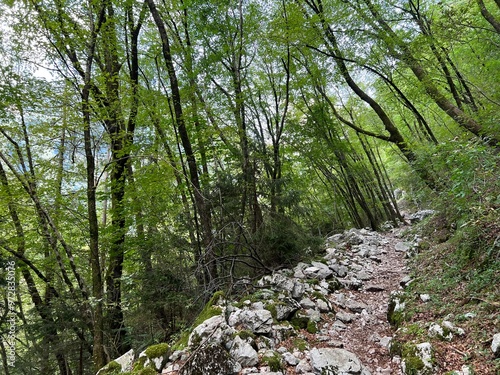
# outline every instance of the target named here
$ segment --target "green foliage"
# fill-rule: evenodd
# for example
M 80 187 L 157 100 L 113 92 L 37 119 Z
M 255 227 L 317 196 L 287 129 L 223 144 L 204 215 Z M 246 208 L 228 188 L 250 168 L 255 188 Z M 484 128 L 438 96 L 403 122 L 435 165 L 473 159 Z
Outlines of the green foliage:
M 295 338 L 294 340 L 293 338 L 293 346 L 299 350 L 300 351 L 304 351 L 309 348 L 308 342 L 303 339 L 299 338 Z
M 269 223 L 260 229 L 257 235 L 259 254 L 262 260 L 268 267 L 289 266 L 306 257 L 319 252 L 320 239 L 310 235 L 302 228 L 290 219 L 280 215 L 273 215 Z
M 283 362 L 281 357 L 279 353 L 275 352 L 271 353 L 273 354 L 267 354 L 262 358 L 262 362 L 269 366 L 271 371 L 273 372 L 277 372 L 283 370 Z
M 309 326 L 309 318 L 305 313 L 300 310 L 298 310 L 290 320 L 291 325 L 296 329 L 307 329 Z

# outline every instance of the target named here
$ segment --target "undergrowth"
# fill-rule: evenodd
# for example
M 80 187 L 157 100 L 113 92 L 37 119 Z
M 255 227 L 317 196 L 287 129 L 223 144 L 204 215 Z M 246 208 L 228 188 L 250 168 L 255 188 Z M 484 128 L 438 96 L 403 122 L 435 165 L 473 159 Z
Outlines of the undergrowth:
M 424 329 L 416 329 L 437 320 L 451 319 L 467 331 L 466 337 L 456 339 L 451 345 L 459 346 L 465 354 L 461 360 L 467 365 L 472 364 L 476 373 L 494 374 L 496 365 L 488 345 L 500 325 L 500 241 L 500 158 L 490 148 L 472 142 L 466 145 L 449 143 L 438 146 L 440 152 L 433 152 L 425 161 L 439 178 L 437 191 L 419 192 L 418 199 L 427 203 L 424 208 L 433 208 L 438 212 L 430 219 L 414 227 L 409 235 L 420 234 L 427 246 L 420 248 L 420 253 L 411 261 L 414 280 L 407 289 L 408 294 L 406 320 L 397 336 L 399 340 L 429 340 Z M 427 304 L 420 301 L 419 294 L 431 294 L 431 299 Z M 438 356 L 444 358 L 448 355 L 443 350 Z M 437 344 L 438 348 L 445 346 Z

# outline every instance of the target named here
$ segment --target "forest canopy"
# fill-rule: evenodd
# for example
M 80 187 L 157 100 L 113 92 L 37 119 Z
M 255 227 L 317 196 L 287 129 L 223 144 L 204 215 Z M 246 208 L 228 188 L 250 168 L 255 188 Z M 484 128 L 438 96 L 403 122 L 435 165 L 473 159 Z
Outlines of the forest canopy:
M 424 208 L 430 198 L 439 200 L 459 224 L 492 214 L 500 204 L 498 181 L 498 152 L 500 148 L 500 4 L 498 0 L 423 1 L 419 0 L 271 0 L 71 1 L 59 0 L 7 0 L 1 4 L 0 75 L 0 259 L 4 270 L 15 261 L 16 291 L 9 298 L 7 272 L 0 274 L 0 334 L 8 337 L 11 310 L 17 323 L 15 368 L 9 365 L 10 346 L 1 343 L 0 350 L 4 374 L 90 374 L 132 347 L 172 340 L 188 325 L 215 290 L 237 291 L 245 281 L 319 253 L 324 236 L 352 227 L 379 229 L 405 221 L 393 190 L 405 189 L 408 203 Z

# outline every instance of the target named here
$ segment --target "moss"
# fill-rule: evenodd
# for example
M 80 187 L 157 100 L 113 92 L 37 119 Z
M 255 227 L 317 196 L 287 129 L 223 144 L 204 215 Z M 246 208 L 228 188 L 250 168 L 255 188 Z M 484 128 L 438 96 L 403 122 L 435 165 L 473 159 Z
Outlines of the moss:
M 137 372 L 137 375 L 157 375 L 157 371 L 154 369 L 149 367 L 147 368 L 142 369 Z
M 146 356 L 150 359 L 158 358 L 167 355 L 170 350 L 170 346 L 166 343 L 160 343 L 160 344 L 149 346 L 145 351 Z
M 272 317 L 276 320 L 277 318 L 277 313 L 276 304 L 274 303 L 268 303 L 267 305 L 266 303 L 265 309 L 271 312 Z
M 278 353 L 272 353 L 274 354 L 268 356 L 264 356 L 262 360 L 267 366 L 269 366 L 271 371 L 273 372 L 277 372 L 283 369 L 283 365 L 281 357 Z
M 328 281 L 328 289 L 330 293 L 332 293 L 343 288 L 343 284 L 336 278 L 334 278 Z
M 303 314 L 299 311 L 294 314 L 294 315 L 290 321 L 291 325 L 296 329 L 306 329 L 308 325 L 309 319 L 309 317 Z
M 318 291 L 314 291 L 312 294 L 313 297 L 317 300 L 322 300 L 327 303 L 328 303 L 328 301 L 324 294 Z
M 398 356 L 402 356 L 402 350 L 403 346 L 402 346 L 401 342 L 394 340 L 390 342 L 389 352 L 391 357 Z
M 248 330 L 243 330 L 241 331 L 236 332 L 233 334 L 233 338 L 237 336 L 241 338 L 243 340 L 245 340 L 249 338 L 255 339 L 256 335 L 252 332 Z
M 426 334 L 426 332 L 424 328 L 422 327 L 417 323 L 413 323 L 408 325 L 404 328 L 404 331 L 409 334 L 414 335 L 418 337 L 424 337 Z
M 191 335 L 191 330 L 186 330 L 182 332 L 179 338 L 173 346 L 172 344 L 172 350 L 182 350 L 187 347 L 189 339 L 190 333 Z
M 113 374 L 117 374 L 121 373 L 122 368 L 120 364 L 115 361 L 111 361 L 105 366 L 104 371 L 101 372 L 101 374 L 105 374 L 109 375 Z
M 401 351 L 402 351 L 401 356 L 405 363 L 405 375 L 425 375 L 430 374 L 431 370 L 427 368 L 428 371 L 425 371 L 426 367 L 423 361 L 419 356 L 415 344 L 408 343 L 403 345 Z
M 309 320 L 307 324 L 307 331 L 312 334 L 316 334 L 318 331 L 317 325 L 314 321 L 310 320 Z
M 193 347 L 198 347 L 201 343 L 202 341 L 200 336 L 195 332 L 191 341 Z
M 147 358 L 143 356 L 144 357 L 140 357 L 134 362 L 133 367 L 133 371 L 136 372 L 144 368 L 145 363 L 147 359 Z
M 218 306 L 213 306 L 221 299 L 225 296 L 223 291 L 219 291 L 214 293 L 212 297 L 207 303 L 204 308 L 198 316 L 193 325 L 194 328 L 202 323 L 206 320 L 218 315 L 222 314 L 222 309 Z
M 396 328 L 398 328 L 401 324 L 406 319 L 406 315 L 404 310 L 400 306 L 400 310 L 396 310 L 397 306 L 403 305 L 405 300 L 405 296 L 401 294 L 397 294 L 399 295 L 391 296 L 389 302 L 387 314 L 387 319 L 390 324 Z

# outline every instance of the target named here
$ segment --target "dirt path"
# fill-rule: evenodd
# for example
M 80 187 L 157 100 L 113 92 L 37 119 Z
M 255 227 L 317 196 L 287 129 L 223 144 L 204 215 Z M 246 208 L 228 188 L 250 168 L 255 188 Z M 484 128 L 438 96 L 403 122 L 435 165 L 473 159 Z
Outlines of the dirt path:
M 367 275 L 362 287 L 358 290 L 349 290 L 345 289 L 331 295 L 330 300 L 336 306 L 337 320 L 332 324 L 337 328 L 330 331 L 333 339 L 342 343 L 344 348 L 356 354 L 364 365 L 371 371 L 372 375 L 395 375 L 402 374 L 399 364 L 391 359 L 388 348 L 389 341 L 393 334 L 392 330 L 387 320 L 387 309 L 389 296 L 392 291 L 401 289 L 400 282 L 406 275 L 407 270 L 403 252 L 395 251 L 395 245 L 402 241 L 399 237 L 404 228 L 399 228 L 381 235 L 380 245 L 377 246 L 381 253 L 376 256 L 376 260 L 369 258 L 364 258 L 361 270 Z M 338 329 L 341 324 L 338 319 L 347 327 L 344 329 Z M 345 256 L 349 258 L 349 250 L 346 250 Z M 362 306 L 367 308 L 361 310 Z

